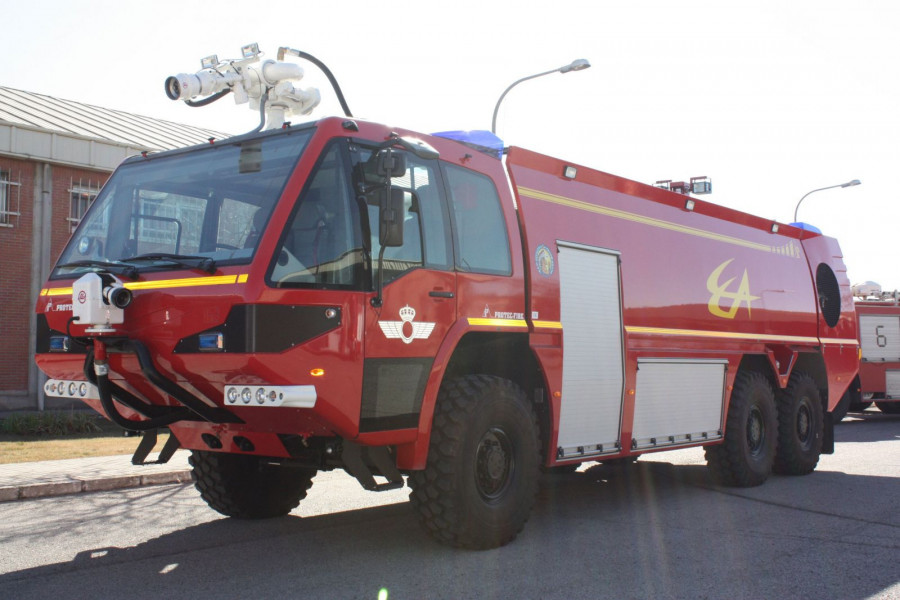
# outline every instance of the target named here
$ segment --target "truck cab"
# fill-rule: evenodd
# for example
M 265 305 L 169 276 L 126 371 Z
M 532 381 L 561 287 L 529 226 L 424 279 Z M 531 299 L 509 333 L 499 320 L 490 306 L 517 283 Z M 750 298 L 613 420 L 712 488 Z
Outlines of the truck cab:
M 131 402 L 115 405 L 127 427 L 146 428 L 135 414 L 167 420 L 172 413 L 186 417 L 167 424 L 186 447 L 289 457 L 285 445 L 315 437 L 412 445 L 418 434 L 426 384 L 436 367 L 435 357 L 456 345 L 458 306 L 469 304 L 477 287 L 479 315 L 488 316 L 485 306 L 522 315 L 522 265 L 508 227 L 509 192 L 493 184 L 501 163 L 457 143 L 433 137 L 430 141 L 455 160 L 424 159 L 401 147 L 394 152 L 404 156 L 402 173 L 378 174 L 378 153 L 398 134 L 382 126 L 332 117 L 310 125 L 233 138 L 182 150 L 132 157 L 115 172 L 63 252 L 39 300 L 38 365 L 50 375 L 54 394 L 82 376 L 92 345 L 82 336 L 94 325 L 72 320 L 72 285 L 87 273 L 105 272 L 134 295 L 124 318 L 97 337 L 109 346 L 110 383 L 127 392 Z M 392 224 L 384 225 L 386 182 L 398 202 Z M 171 396 L 171 385 L 180 388 L 189 405 L 187 410 Z M 161 388 L 142 374 L 149 369 L 168 384 Z M 383 246 L 384 229 L 393 225 L 396 236 Z M 103 412 L 99 397 L 83 398 Z

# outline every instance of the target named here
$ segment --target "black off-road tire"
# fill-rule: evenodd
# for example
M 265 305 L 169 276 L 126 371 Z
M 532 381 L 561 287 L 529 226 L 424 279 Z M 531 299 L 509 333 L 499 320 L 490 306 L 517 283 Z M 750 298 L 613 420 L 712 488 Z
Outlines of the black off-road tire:
M 807 475 L 815 469 L 821 453 L 824 437 L 824 411 L 818 387 L 812 377 L 805 373 L 795 372 L 791 376 L 787 386 L 778 396 L 778 444 L 773 471 L 779 474 L 790 475 Z
M 773 389 L 768 379 L 759 372 L 740 371 L 735 379 L 726 421 L 726 428 L 723 443 L 705 447 L 705 453 L 710 473 L 716 482 L 725 485 L 741 487 L 750 487 L 762 484 L 769 476 L 775 458 L 778 426 Z
M 512 541 L 523 528 L 535 501 L 540 473 L 540 449 L 537 420 L 534 411 L 520 388 L 508 380 L 487 375 L 470 375 L 445 382 L 440 390 L 434 416 L 427 464 L 425 470 L 413 472 L 409 478 L 411 489 L 410 500 L 418 512 L 422 526 L 435 539 L 448 545 L 473 549 L 486 549 L 502 546 Z
M 900 414 L 900 401 L 886 402 L 888 401 L 876 401 L 875 404 L 879 410 L 883 413 L 888 414 Z
M 211 508 L 227 516 L 242 519 L 262 519 L 287 515 L 306 496 L 316 473 L 315 469 L 299 468 L 266 464 L 267 459 L 255 456 L 201 451 L 192 451 L 189 461 L 192 467 L 191 477 L 198 491 Z

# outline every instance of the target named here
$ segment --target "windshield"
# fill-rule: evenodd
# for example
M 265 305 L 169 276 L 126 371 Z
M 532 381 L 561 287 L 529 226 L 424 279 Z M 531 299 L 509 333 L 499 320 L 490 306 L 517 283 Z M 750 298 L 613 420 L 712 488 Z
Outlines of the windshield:
M 153 267 L 180 268 L 194 266 L 248 263 L 288 178 L 313 132 L 307 128 L 286 134 L 215 145 L 196 150 L 126 163 L 116 170 L 87 213 L 59 259 L 53 276 L 70 276 L 124 263 L 139 268 Z

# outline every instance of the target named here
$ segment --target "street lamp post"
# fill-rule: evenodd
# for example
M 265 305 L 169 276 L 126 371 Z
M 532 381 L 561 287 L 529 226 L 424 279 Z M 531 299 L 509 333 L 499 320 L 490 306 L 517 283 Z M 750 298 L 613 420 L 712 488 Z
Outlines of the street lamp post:
M 794 222 L 797 222 L 797 212 L 802 201 L 808 196 L 813 193 L 824 190 L 836 188 L 843 188 L 860 185 L 860 180 L 856 179 L 844 183 L 829 186 L 812 190 L 804 195 L 797 204 L 795 208 L 794 218 Z
M 563 74 L 573 71 L 578 71 L 586 69 L 591 66 L 588 60 L 584 59 L 578 59 L 573 61 L 569 64 L 559 68 L 521 78 L 507 87 L 498 100 L 493 113 L 492 126 L 491 132 L 496 134 L 496 124 L 497 116 L 501 102 L 510 90 L 518 84 L 528 80 L 558 72 Z

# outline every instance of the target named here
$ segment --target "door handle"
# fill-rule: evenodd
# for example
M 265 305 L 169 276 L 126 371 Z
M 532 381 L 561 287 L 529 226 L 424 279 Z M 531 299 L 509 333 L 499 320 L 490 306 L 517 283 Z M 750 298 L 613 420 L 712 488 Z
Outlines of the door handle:
M 454 293 L 451 291 L 447 291 L 433 290 L 429 292 L 429 297 L 442 298 L 454 298 Z

